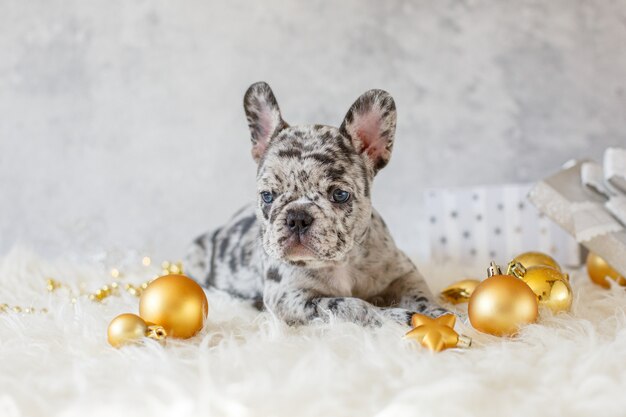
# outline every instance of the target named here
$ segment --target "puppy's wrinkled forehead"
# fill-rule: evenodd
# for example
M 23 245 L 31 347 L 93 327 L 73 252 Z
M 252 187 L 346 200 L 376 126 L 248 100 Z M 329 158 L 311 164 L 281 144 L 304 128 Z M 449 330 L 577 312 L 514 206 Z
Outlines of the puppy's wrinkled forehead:
M 331 126 L 313 125 L 289 127 L 279 132 L 269 145 L 267 150 L 260 162 L 257 176 L 259 181 L 265 185 L 296 190 L 302 188 L 319 192 L 326 192 L 325 187 L 337 186 L 341 185 L 350 188 L 353 192 L 369 197 L 369 183 L 367 167 L 348 138 L 341 134 L 340 130 Z
M 391 96 L 383 90 L 370 90 L 361 95 L 350 107 L 339 128 L 320 125 L 290 126 L 283 118 L 275 96 L 267 83 L 259 82 L 250 86 L 244 97 L 244 108 L 251 135 L 252 155 L 259 165 L 258 170 L 258 181 L 269 181 L 274 176 L 276 182 L 286 182 L 295 186 L 304 181 L 314 182 L 313 187 L 318 189 L 328 182 L 344 182 L 355 187 L 362 187 L 362 190 L 349 190 L 369 197 L 369 185 L 376 173 L 388 163 L 393 146 L 396 123 L 396 113 L 395 104 Z

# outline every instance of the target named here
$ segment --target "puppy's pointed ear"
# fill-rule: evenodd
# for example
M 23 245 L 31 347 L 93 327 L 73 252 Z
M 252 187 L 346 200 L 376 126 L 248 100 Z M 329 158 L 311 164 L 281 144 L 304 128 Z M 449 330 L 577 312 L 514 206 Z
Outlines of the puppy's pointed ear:
M 349 110 L 340 128 L 342 134 L 350 139 L 357 152 L 363 155 L 371 168 L 374 174 L 384 167 L 388 162 L 390 158 L 394 140 L 396 124 L 396 109 L 394 99 L 384 90 L 370 90 L 359 97 Z
M 264 82 L 257 82 L 249 87 L 244 97 L 244 108 L 249 128 L 251 133 L 252 149 L 252 155 L 255 161 L 259 161 L 263 155 L 271 139 L 281 130 L 289 126 L 282 118 L 278 104 L 274 95 L 269 85 Z

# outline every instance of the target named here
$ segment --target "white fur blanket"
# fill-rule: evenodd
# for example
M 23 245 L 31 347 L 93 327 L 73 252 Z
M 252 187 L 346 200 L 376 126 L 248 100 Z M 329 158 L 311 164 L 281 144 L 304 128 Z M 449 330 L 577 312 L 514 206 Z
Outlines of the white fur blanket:
M 0 417 L 29 416 L 363 416 L 506 416 L 626 416 L 626 291 L 619 286 L 606 291 L 591 284 L 583 271 L 572 275 L 575 298 L 571 314 L 552 316 L 544 312 L 539 324 L 528 326 L 514 340 L 478 334 L 462 322 L 457 328 L 474 339 L 474 346 L 467 350 L 450 350 L 434 355 L 401 337 L 409 329 L 390 323 L 376 330 L 339 322 L 291 328 L 241 302 L 216 293 L 209 293 L 209 321 L 200 335 L 188 341 L 170 341 L 165 348 L 153 342 L 116 350 L 106 344 L 106 327 L 111 318 L 122 312 L 137 312 L 138 300 L 127 294 L 99 304 L 82 297 L 73 305 L 64 291 L 46 292 L 45 277 L 54 277 L 67 283 L 85 282 L 90 290 L 111 280 L 105 269 L 97 264 L 88 265 L 65 261 L 46 261 L 24 251 L 14 250 L 0 262 L 0 303 L 49 308 L 48 314 L 0 313 Z M 461 267 L 422 267 L 436 292 L 446 284 L 463 278 Z M 137 283 L 147 276 L 130 274 L 124 279 Z

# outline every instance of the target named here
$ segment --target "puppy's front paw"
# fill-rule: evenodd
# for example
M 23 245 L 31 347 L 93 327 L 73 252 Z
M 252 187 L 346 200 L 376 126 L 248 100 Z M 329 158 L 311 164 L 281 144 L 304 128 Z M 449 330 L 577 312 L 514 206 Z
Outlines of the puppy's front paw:
M 390 319 L 400 324 L 411 326 L 411 319 L 415 313 L 415 312 L 401 308 L 382 308 L 381 310 L 383 314 L 386 318 Z
M 413 317 L 415 314 L 419 314 L 419 313 L 411 311 L 407 311 L 406 324 L 410 327 L 412 327 Z

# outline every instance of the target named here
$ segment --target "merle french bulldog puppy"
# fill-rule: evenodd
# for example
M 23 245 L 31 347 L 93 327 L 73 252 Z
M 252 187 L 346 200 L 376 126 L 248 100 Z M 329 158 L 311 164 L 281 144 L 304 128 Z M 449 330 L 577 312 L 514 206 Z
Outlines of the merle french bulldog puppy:
M 371 90 L 359 97 L 349 110 L 340 128 L 320 125 L 290 126 L 283 120 L 275 96 L 267 83 L 259 82 L 250 87 L 244 96 L 244 107 L 251 133 L 252 155 L 257 164 L 257 198 L 255 203 L 243 208 L 224 226 L 198 237 L 192 244 L 185 265 L 190 275 L 203 285 L 224 290 L 236 296 L 252 299 L 288 323 L 306 323 L 316 319 L 327 320 L 332 316 L 364 325 L 379 325 L 385 317 L 407 325 L 414 312 L 437 316 L 448 312 L 436 304 L 424 280 L 410 259 L 396 247 L 382 218 L 371 206 L 371 190 L 374 177 L 389 161 L 393 145 L 396 122 L 396 110 L 393 98 L 383 90 Z

